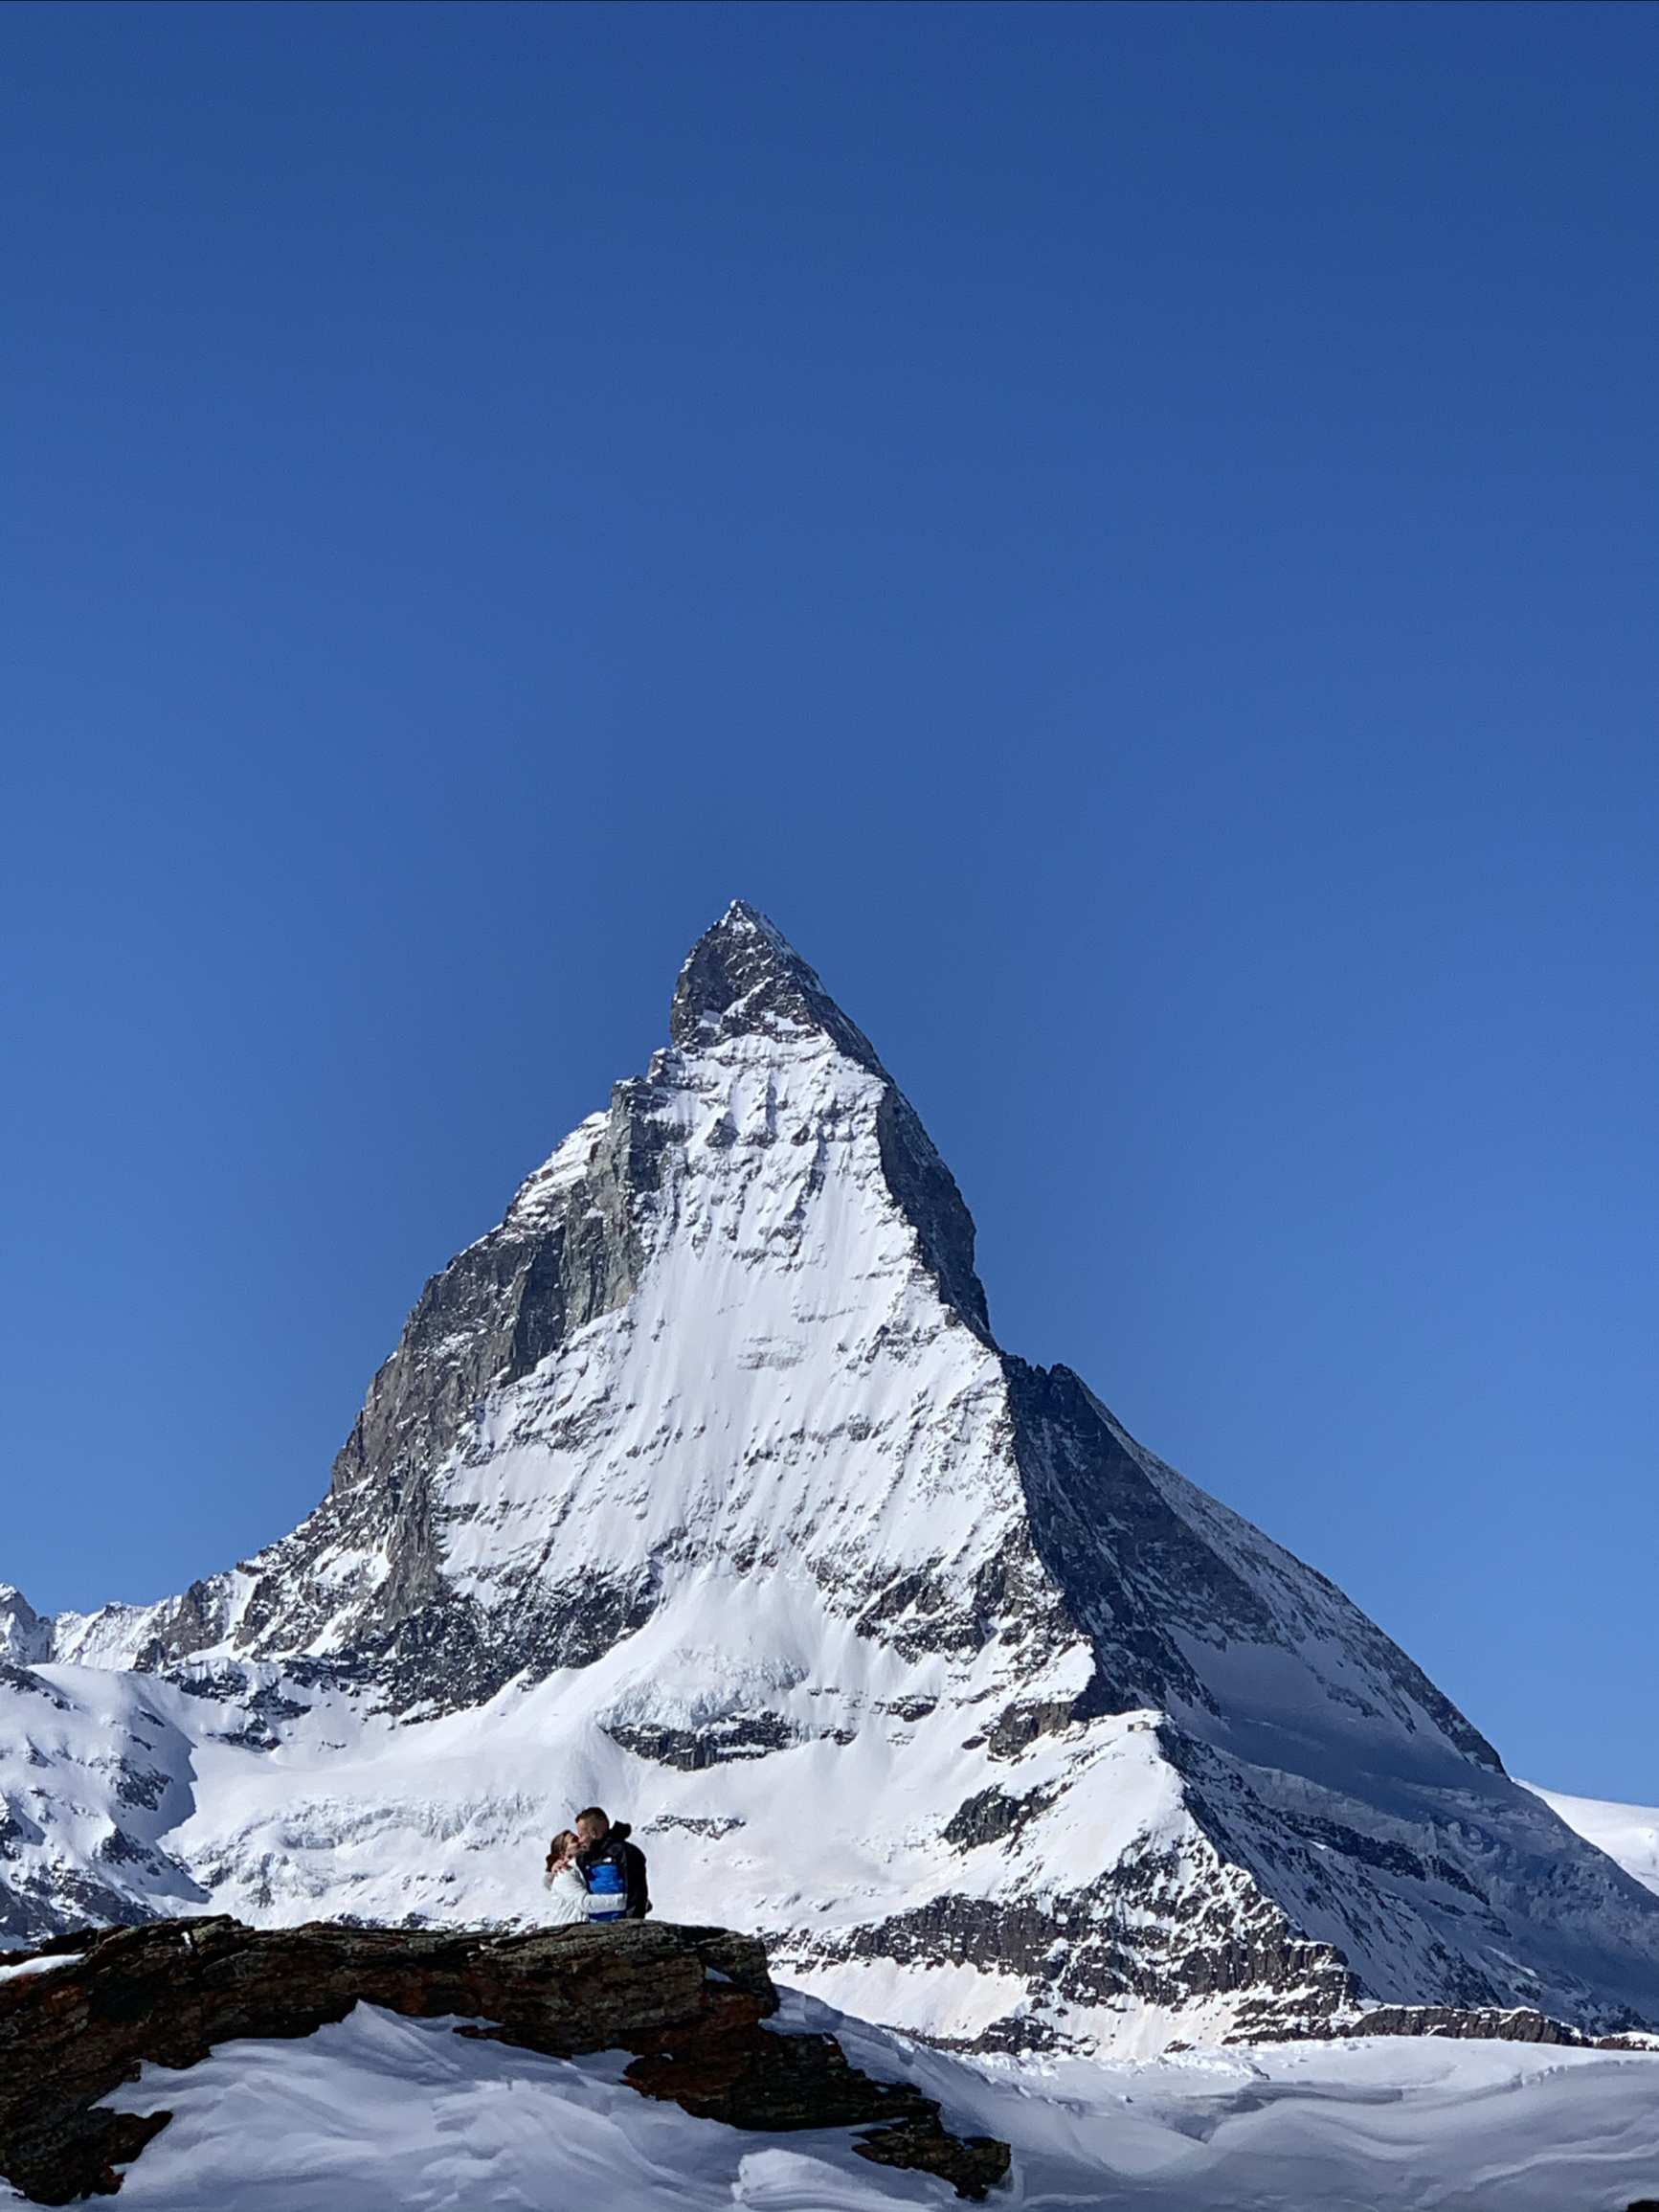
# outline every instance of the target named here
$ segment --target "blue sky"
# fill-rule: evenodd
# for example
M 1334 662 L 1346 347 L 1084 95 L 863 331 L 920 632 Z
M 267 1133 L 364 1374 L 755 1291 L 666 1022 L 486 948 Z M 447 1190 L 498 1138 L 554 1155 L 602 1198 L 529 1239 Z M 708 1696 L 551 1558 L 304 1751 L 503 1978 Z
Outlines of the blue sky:
M 4 1447 L 0 1569 L 44 1608 L 160 1595 L 280 1534 L 316 1500 L 367 1382 L 427 1275 L 497 1219 L 517 1180 L 661 1040 L 679 959 L 734 894 L 766 908 L 867 1030 L 918 1106 L 975 1210 L 994 1323 L 1011 1349 L 1073 1365 L 1149 1444 L 1345 1586 L 1535 1780 L 1659 1803 L 1655 1461 L 1656 188 L 1659 11 L 1620 6 L 1017 7 L 76 6 L 5 11 L 5 425 Z

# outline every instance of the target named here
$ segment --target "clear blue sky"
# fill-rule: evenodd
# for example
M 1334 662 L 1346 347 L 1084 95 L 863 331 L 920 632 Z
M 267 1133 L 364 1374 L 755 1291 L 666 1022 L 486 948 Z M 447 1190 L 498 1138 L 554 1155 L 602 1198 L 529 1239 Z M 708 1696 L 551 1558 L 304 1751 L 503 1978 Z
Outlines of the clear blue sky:
M 975 1211 L 994 1322 L 1011 1349 L 1076 1366 L 1147 1442 L 1345 1586 L 1535 1780 L 1659 1803 L 1655 1369 L 1659 11 L 1650 7 L 55 5 L 5 11 L 4 1462 L 0 1569 L 44 1608 L 160 1595 L 282 1533 L 317 1498 L 365 1387 L 427 1275 L 497 1219 L 516 1181 L 661 1039 L 677 962 L 733 894 L 770 911 L 874 1039 L 932 1129 Z

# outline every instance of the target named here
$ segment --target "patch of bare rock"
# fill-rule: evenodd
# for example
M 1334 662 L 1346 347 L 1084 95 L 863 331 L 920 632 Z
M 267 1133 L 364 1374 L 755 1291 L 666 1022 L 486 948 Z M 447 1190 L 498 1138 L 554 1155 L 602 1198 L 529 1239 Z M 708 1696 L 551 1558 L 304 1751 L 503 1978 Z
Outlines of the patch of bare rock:
M 1398 2036 L 1506 2041 L 1581 2048 L 1649 2051 L 1659 2049 L 1659 2037 L 1639 2031 L 1592 2037 L 1534 2008 L 1455 2008 L 1440 2006 L 1387 2006 L 1375 2008 L 1343 2024 L 1337 2032 L 1344 2036 Z

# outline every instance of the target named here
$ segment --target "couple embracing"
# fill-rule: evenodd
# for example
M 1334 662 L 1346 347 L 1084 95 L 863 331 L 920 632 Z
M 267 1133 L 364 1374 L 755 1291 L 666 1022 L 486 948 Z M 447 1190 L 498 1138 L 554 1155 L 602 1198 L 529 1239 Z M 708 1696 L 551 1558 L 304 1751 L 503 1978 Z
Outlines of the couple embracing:
M 550 1893 L 547 1925 L 641 1919 L 651 1911 L 644 1855 L 630 1840 L 631 1830 L 627 1822 L 611 1823 L 603 1809 L 590 1806 L 576 1816 L 574 1826 L 554 1836 L 546 1860 L 545 1885 Z

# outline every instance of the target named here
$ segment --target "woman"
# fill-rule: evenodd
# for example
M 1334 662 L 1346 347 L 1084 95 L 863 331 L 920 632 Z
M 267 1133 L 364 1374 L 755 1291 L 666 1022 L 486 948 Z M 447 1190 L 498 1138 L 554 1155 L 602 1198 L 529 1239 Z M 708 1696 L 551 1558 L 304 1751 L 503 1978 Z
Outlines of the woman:
M 550 1926 L 584 1923 L 589 1919 L 590 1900 L 586 1882 L 575 1859 L 581 1845 L 574 1831 L 565 1830 L 554 1836 L 548 1854 L 544 1883 L 551 1896 L 545 1922 Z

